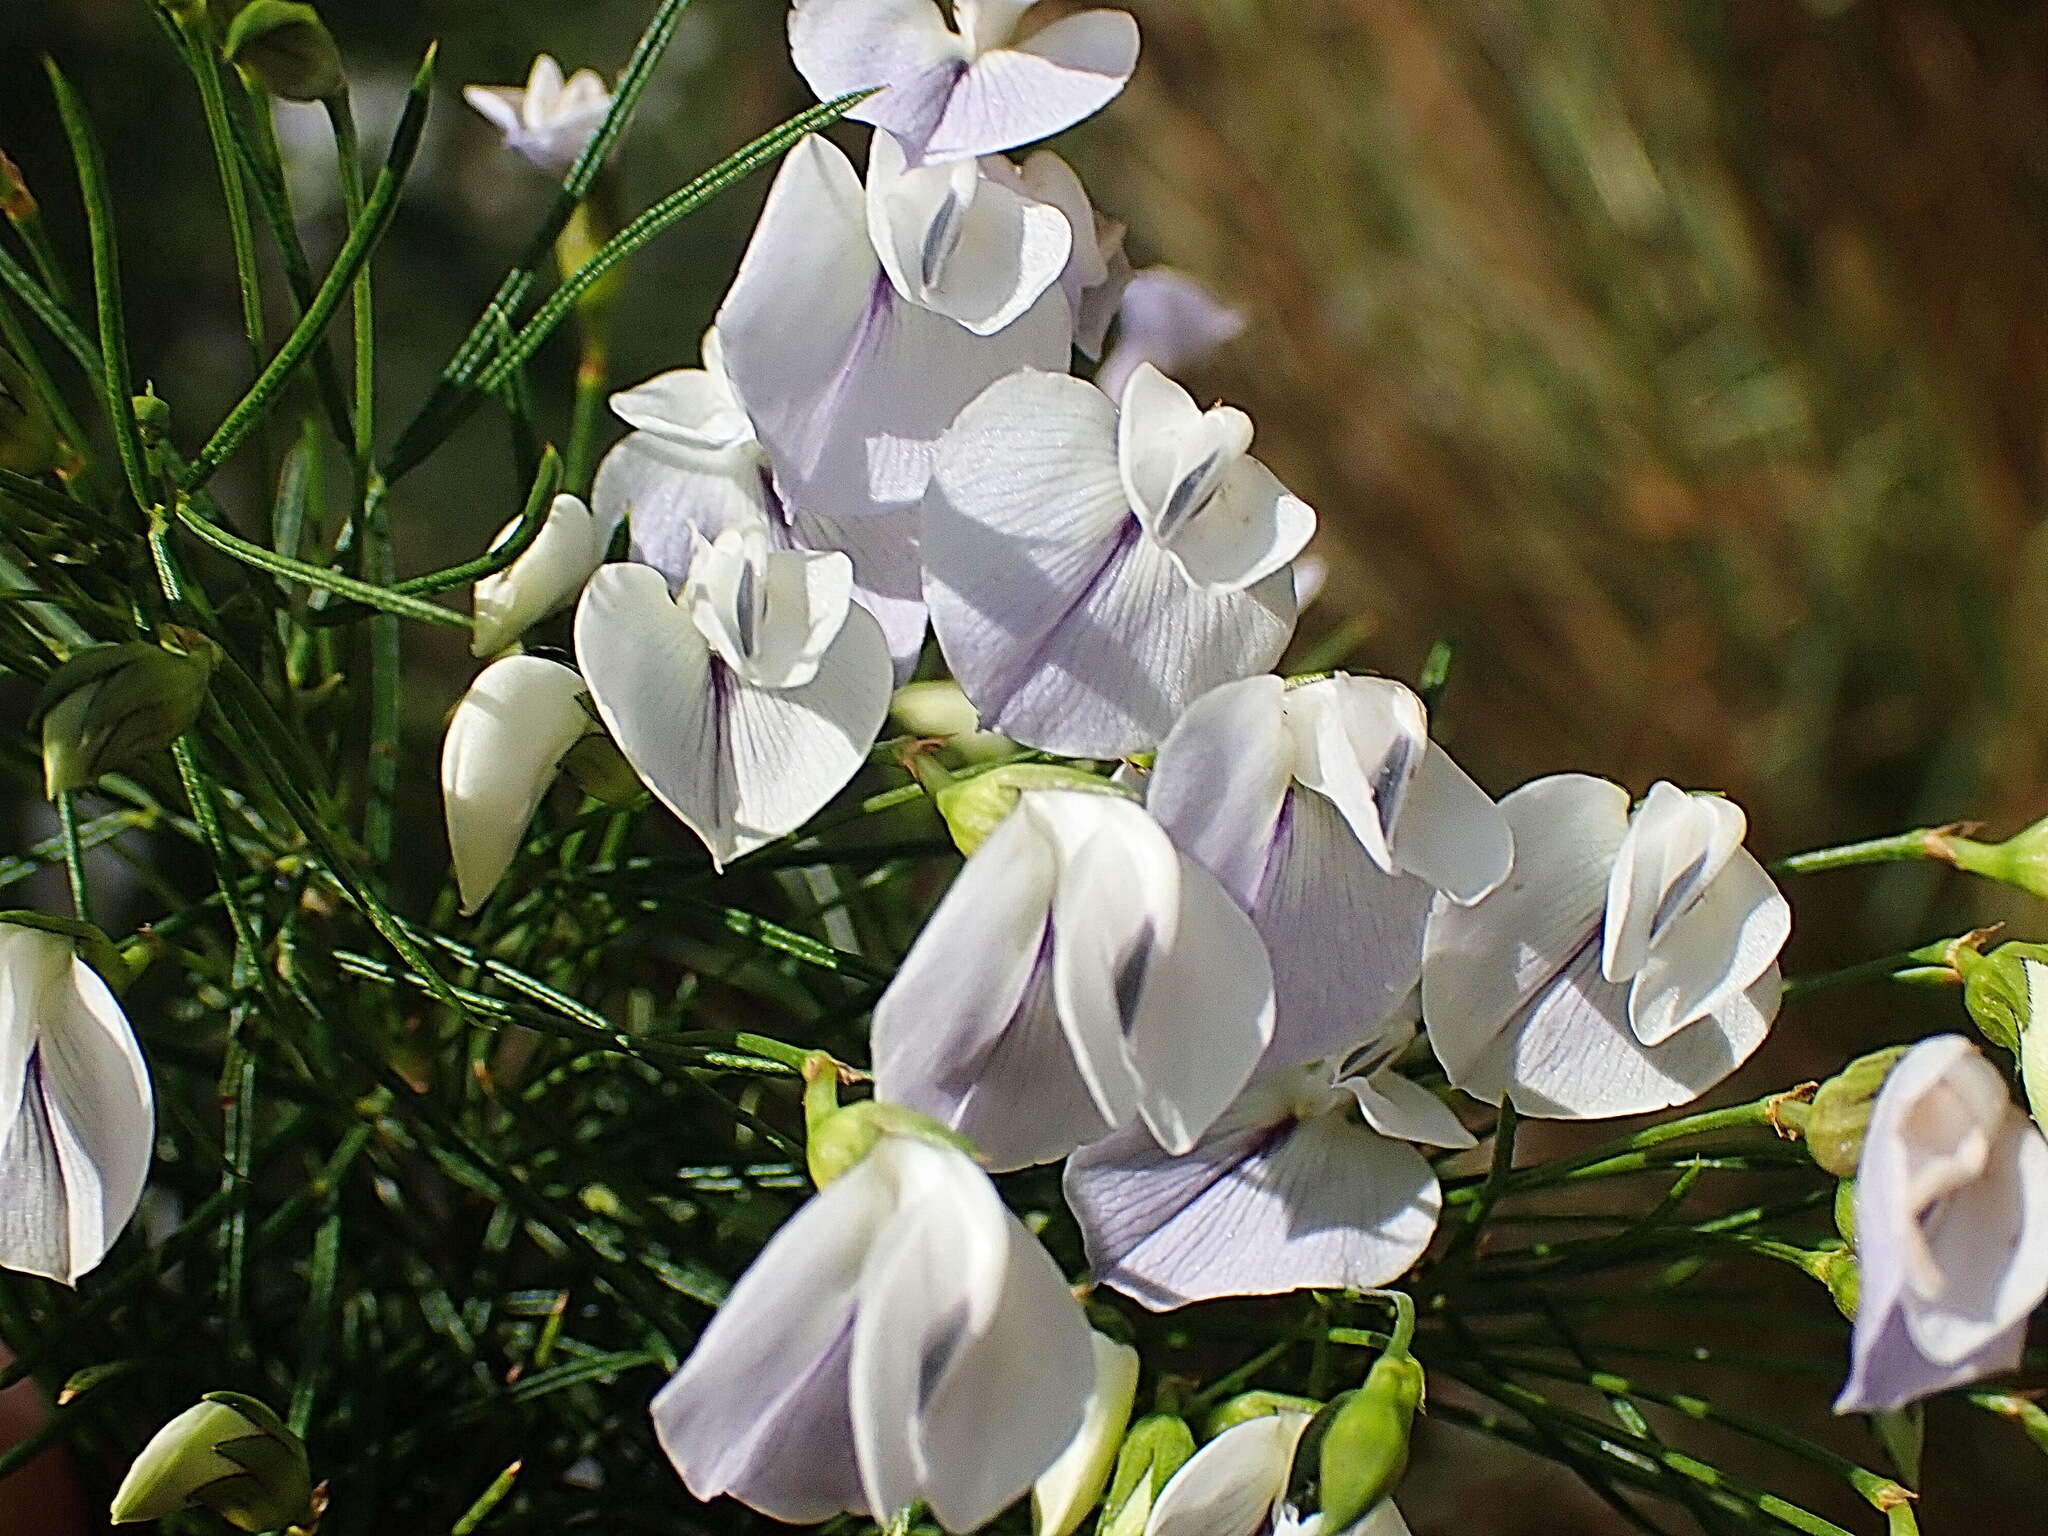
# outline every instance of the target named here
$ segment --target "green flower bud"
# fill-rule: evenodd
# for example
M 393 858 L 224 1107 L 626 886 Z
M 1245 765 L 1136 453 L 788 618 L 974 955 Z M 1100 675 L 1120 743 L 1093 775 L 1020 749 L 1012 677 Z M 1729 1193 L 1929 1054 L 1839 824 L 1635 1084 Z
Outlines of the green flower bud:
M 1837 1184 L 1832 1207 L 1833 1220 L 1838 1233 L 1844 1241 L 1853 1244 L 1855 1235 L 1855 1210 L 1856 1180 L 1852 1178 L 1844 1178 Z
M 561 766 L 589 797 L 614 806 L 627 806 L 639 803 L 647 794 L 645 787 L 613 741 L 599 730 L 580 738 L 563 758 Z
M 1195 1440 L 1187 1422 L 1172 1414 L 1153 1414 L 1132 1425 L 1124 1437 L 1097 1527 L 1097 1536 L 1142 1536 L 1156 1499 L 1172 1477 L 1195 1453 Z
M 1051 764 L 1011 764 L 946 784 L 935 792 L 933 799 L 961 853 L 971 855 L 1014 807 L 1025 790 L 1062 789 L 1129 797 L 1124 790 L 1099 775 Z
M 1953 962 L 1964 978 L 1964 1002 L 1974 1024 L 1988 1041 L 2010 1051 L 2018 1049 L 2020 1037 L 2032 1012 L 2026 968 L 2027 962 L 2048 962 L 2048 945 L 2020 942 L 2004 943 L 1985 953 L 1970 942 L 1961 942 L 1952 947 Z
M 103 774 L 163 750 L 190 728 L 199 714 L 218 654 L 211 642 L 190 630 L 170 629 L 163 645 L 139 641 L 92 646 L 75 653 L 49 677 L 38 705 L 47 795 L 54 799 L 63 792 L 91 784 Z
M 907 1135 L 976 1155 L 972 1144 L 930 1118 L 897 1105 L 868 1100 L 841 1107 L 836 1100 L 840 1065 L 821 1051 L 805 1060 L 806 1163 L 814 1183 L 820 1190 L 845 1173 L 869 1153 L 884 1134 Z
M 1226 1430 L 1253 1419 L 1288 1412 L 1296 1412 L 1313 1415 L 1325 1405 L 1313 1399 L 1263 1390 L 1254 1390 L 1230 1398 L 1212 1410 L 1203 1424 L 1204 1440 L 1213 1439 Z
M 262 1402 L 238 1393 L 214 1392 L 160 1429 L 132 1465 L 113 1500 L 109 1518 L 116 1524 L 156 1520 L 185 1509 L 207 1508 L 244 1532 L 263 1532 L 306 1522 L 313 1518 L 311 1482 L 305 1445 Z
M 897 690 L 890 704 L 891 716 L 903 730 L 915 736 L 939 739 L 971 734 L 981 730 L 978 713 L 958 684 L 949 680 L 912 682 Z
M 1908 1047 L 1900 1046 L 1877 1051 L 1852 1062 L 1815 1092 L 1806 1126 L 1807 1146 L 1817 1166 L 1841 1179 L 1855 1175 L 1873 1106 L 1887 1076 Z
M 40 475 L 55 467 L 62 457 L 61 446 L 44 399 L 24 365 L 6 348 L 0 345 L 0 467 L 27 476 Z
M 1856 1315 L 1860 1296 L 1860 1269 L 1854 1253 L 1846 1248 L 1825 1252 L 1812 1262 L 1810 1272 L 1825 1284 L 1842 1315 L 1853 1322 Z
M 226 32 L 222 50 L 246 78 L 278 97 L 301 102 L 322 101 L 342 95 L 347 85 L 339 51 L 318 12 L 312 6 L 287 0 L 251 0 L 233 19 Z
M 1296 1458 L 1299 1468 L 1313 1448 L 1323 1529 L 1341 1533 L 1363 1518 L 1395 1489 L 1406 1470 L 1414 1415 L 1424 1398 L 1424 1372 L 1411 1354 L 1387 1352 L 1375 1362 L 1363 1386 L 1336 1399 L 1310 1424 Z

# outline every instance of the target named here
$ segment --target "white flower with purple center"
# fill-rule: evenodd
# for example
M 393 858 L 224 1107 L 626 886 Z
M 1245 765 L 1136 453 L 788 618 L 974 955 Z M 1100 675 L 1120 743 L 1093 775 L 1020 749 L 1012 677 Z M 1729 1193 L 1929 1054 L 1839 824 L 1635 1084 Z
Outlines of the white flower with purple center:
M 1304 1289 L 1361 1289 L 1385 1285 L 1407 1271 L 1429 1246 L 1441 1211 L 1441 1190 L 1429 1162 L 1410 1142 L 1463 1150 L 1475 1140 L 1442 1101 L 1401 1074 L 1394 1064 L 1415 1034 L 1404 1021 L 1347 1061 L 1266 1072 L 1181 1156 L 1128 1129 L 1082 1149 L 1069 1160 L 1064 1176 L 1065 1195 L 1080 1224 L 1094 1277 L 1156 1311 L 1228 1296 L 1269 1295 Z
M 1144 809 L 1117 794 L 1029 789 L 965 864 L 875 1008 L 872 1036 L 877 1096 L 924 1113 L 969 1139 L 998 1170 L 1052 1161 L 1119 1128 L 1175 1151 L 1187 1151 L 1244 1086 L 1271 1037 L 1273 1008 L 1270 971 L 1257 933 L 1212 876 L 1180 852 Z
M 703 367 L 667 372 L 611 398 L 614 411 L 636 429 L 612 448 L 599 466 L 591 498 L 599 517 L 612 526 L 625 518 L 630 532 L 629 558 L 661 570 L 673 589 L 682 583 L 698 542 L 712 542 L 731 527 L 765 525 L 776 548 L 845 554 L 852 563 L 855 598 L 882 624 L 899 682 L 907 680 L 921 650 L 927 624 L 915 538 L 917 512 L 910 505 L 850 519 L 821 517 L 784 503 L 771 460 L 725 371 L 722 345 L 715 327 L 703 339 Z
M 2007 1080 L 1967 1039 L 1948 1034 L 1921 1041 L 1894 1065 L 1874 1103 L 1857 1169 L 1854 1237 L 1860 1273 L 1850 1375 L 1835 1406 L 1837 1412 L 1893 1410 L 1934 1393 L 2019 1367 L 2030 1317 L 2048 1294 L 2048 1142 L 2013 1101 Z
M 1050 1257 L 1007 1209 L 986 1175 L 959 1150 L 892 1132 L 788 1220 L 748 1269 L 651 1409 L 660 1444 L 693 1494 L 706 1501 L 725 1493 L 785 1523 L 812 1524 L 844 1511 L 885 1522 L 917 1500 L 950 1532 L 974 1531 L 1024 1494 L 1072 1442 L 1096 1382 L 1094 1352 L 1084 1315 Z
M 587 688 L 614 742 L 651 791 L 703 841 L 718 866 L 796 829 L 817 812 L 862 766 L 886 715 L 894 680 L 886 643 L 875 618 L 853 601 L 852 566 L 845 555 L 776 549 L 765 525 L 732 526 L 696 550 L 678 596 L 660 571 L 644 564 L 618 563 L 601 568 L 585 588 L 575 620 L 576 654 Z
M 1484 898 L 1508 875 L 1514 843 L 1499 807 L 1428 736 L 1427 711 L 1413 691 L 1390 679 L 1339 674 L 1291 685 L 1269 674 L 1227 684 L 1198 699 L 1161 745 L 1147 788 L 1147 804 L 1181 849 L 1210 870 L 1254 920 L 1272 958 L 1278 1015 L 1267 1067 L 1290 1066 L 1338 1054 L 1375 1035 L 1420 980 L 1427 916 L 1437 893 L 1465 906 Z
M 108 985 L 62 935 L 10 921 L 0 924 L 0 1266 L 73 1285 L 101 1262 L 137 1208 L 153 1151 L 155 1120 L 149 1076 L 127 1018 Z
M 1120 93 L 1136 66 L 1140 43 L 1137 22 L 1126 12 L 1096 9 L 1065 17 L 1033 33 L 1020 35 L 1020 24 L 1035 0 L 954 0 L 952 28 L 934 0 L 796 0 L 789 15 L 789 36 L 795 67 L 822 101 L 864 89 L 884 88 L 847 114 L 898 136 L 916 160 L 953 162 L 1045 139 L 1097 112 Z
M 1728 1075 L 1764 1042 L 1781 996 L 1778 956 L 1790 932 L 1790 906 L 1742 843 L 1747 821 L 1739 807 L 1722 798 L 1657 783 L 1631 815 L 1628 792 L 1606 779 L 1562 773 L 1524 785 L 1499 802 L 1514 837 L 1514 869 L 1500 888 L 1470 908 L 1440 903 L 1431 917 L 1422 976 L 1422 1009 L 1431 1042 L 1455 1085 L 1492 1104 L 1508 1098 L 1525 1116 L 1598 1118 L 1645 1113 L 1691 1102 Z
M 1072 315 L 1059 283 L 1072 255 L 1073 231 L 1065 213 L 1016 189 L 1013 167 L 994 174 L 977 160 L 912 169 L 896 140 L 876 133 L 865 187 L 840 149 L 813 135 L 788 153 L 717 320 L 729 375 L 771 460 L 784 501 L 813 515 L 845 520 L 912 505 L 922 496 L 937 441 L 964 406 L 991 383 L 1022 367 L 1065 368 L 1071 353 Z
M 1292 635 L 1296 611 L 1290 564 L 1315 531 L 1316 514 L 1249 453 L 1253 425 L 1243 412 L 1222 405 L 1204 412 L 1182 388 L 1149 367 L 1134 373 L 1119 405 L 1086 381 L 1027 369 L 992 386 L 965 409 L 942 442 L 921 525 L 927 602 L 951 670 L 990 728 L 1032 747 L 1075 757 L 1117 757 L 1155 747 L 1197 698 L 1219 685 L 1270 669 Z

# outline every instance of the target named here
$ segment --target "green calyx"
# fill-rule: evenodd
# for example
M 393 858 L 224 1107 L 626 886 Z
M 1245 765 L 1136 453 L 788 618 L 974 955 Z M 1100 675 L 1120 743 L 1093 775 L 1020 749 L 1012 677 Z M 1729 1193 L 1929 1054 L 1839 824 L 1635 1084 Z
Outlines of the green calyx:
M 89 646 L 75 653 L 48 678 L 34 714 L 40 723 L 47 795 L 53 799 L 66 791 L 88 786 L 104 774 L 163 750 L 189 729 L 198 717 L 219 653 L 212 643 L 194 631 L 169 629 L 164 644 L 136 641 Z
M 312 6 L 288 0 L 252 0 L 233 17 L 223 40 L 223 52 L 242 74 L 272 94 L 292 101 L 319 101 L 341 96 L 347 88 L 340 53 L 318 12 Z
M 261 1401 L 236 1392 L 212 1392 L 162 1428 L 132 1465 L 111 1505 L 110 1518 L 115 1525 L 156 1520 L 186 1509 L 207 1508 L 242 1532 L 262 1532 L 305 1523 L 313 1517 L 311 1477 L 304 1443 Z
M 1805 1126 L 1806 1144 L 1817 1166 L 1841 1179 L 1855 1175 L 1874 1104 L 1886 1078 L 1908 1047 L 1891 1047 L 1856 1059 L 1816 1091 Z
M 908 1136 L 975 1156 L 973 1144 L 928 1117 L 896 1105 L 870 1100 L 841 1107 L 837 1098 L 841 1068 L 836 1061 L 820 1051 L 805 1061 L 806 1164 L 815 1185 L 821 1190 L 864 1159 L 885 1135 Z
M 1121 787 L 1096 774 L 1052 764 L 1019 764 L 1008 765 L 944 784 L 933 792 L 933 800 L 961 853 L 971 856 L 1014 808 L 1027 790 L 1057 789 L 1132 798 Z
M 1186 1422 L 1174 1414 L 1150 1414 L 1131 1426 L 1124 1437 L 1097 1527 L 1097 1536 L 1141 1536 L 1159 1495 L 1171 1478 L 1196 1453 L 1194 1435 Z

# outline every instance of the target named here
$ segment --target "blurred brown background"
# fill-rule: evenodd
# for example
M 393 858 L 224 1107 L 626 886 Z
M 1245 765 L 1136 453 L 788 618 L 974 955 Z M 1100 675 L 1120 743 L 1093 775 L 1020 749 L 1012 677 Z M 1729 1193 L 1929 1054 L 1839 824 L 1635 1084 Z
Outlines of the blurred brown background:
M 1436 638 L 1458 647 L 1443 726 L 1463 760 L 1494 790 L 1564 767 L 1728 789 L 1748 807 L 1763 854 L 1963 817 L 2004 832 L 2048 810 L 2043 505 L 2048 393 L 2048 5 L 2010 0 L 1132 0 L 1147 35 L 1140 77 L 1113 109 L 1063 142 L 1105 209 L 1129 221 L 1138 258 L 1183 266 L 1251 313 L 1249 333 L 1190 383 L 1253 411 L 1264 457 L 1320 509 L 1333 578 L 1306 636 L 1355 625 L 1353 663 L 1411 677 Z M 190 436 L 246 383 L 227 245 L 196 101 L 140 0 L 0 0 L 0 139 L 41 193 L 67 252 L 81 253 L 71 188 L 36 59 L 51 51 L 82 85 L 112 146 L 140 373 L 158 377 Z M 378 265 L 390 415 L 416 402 L 539 214 L 547 189 L 458 100 L 458 83 L 520 81 L 537 48 L 615 74 L 650 8 L 645 0 L 355 0 L 327 5 L 374 137 L 421 46 L 441 37 L 443 87 L 416 185 Z M 780 0 L 696 0 L 622 158 L 629 203 L 642 206 L 807 100 L 782 51 Z M 1796 891 L 1795 970 L 1905 947 L 1991 915 L 2048 938 L 2036 908 L 1904 867 L 1829 877 Z M 633 267 L 617 353 L 621 382 L 690 362 L 764 188 L 754 184 L 662 240 Z M 408 570 L 469 554 L 517 507 L 502 426 L 479 420 L 394 498 Z M 1795 1009 L 1748 1080 L 1759 1087 L 1825 1068 L 1848 1050 L 1957 1023 L 1952 999 L 1858 994 Z M 1936 1416 L 1936 1465 L 1945 1468 L 1929 1535 L 2011 1528 L 2015 1493 L 2048 1465 L 1989 1419 Z M 1457 1527 L 1417 1519 L 1417 1531 L 1601 1530 L 1603 1515 L 1466 1497 Z M 441 690 L 415 690 L 406 773 L 430 815 L 431 741 L 469 666 L 449 651 Z M 573 359 L 561 340 L 534 375 L 544 419 L 563 431 Z M 309 148 L 302 205 L 316 252 L 337 238 L 316 149 Z M 229 506 L 259 506 L 263 488 L 222 478 Z M 285 142 L 318 145 L 311 123 L 284 108 Z

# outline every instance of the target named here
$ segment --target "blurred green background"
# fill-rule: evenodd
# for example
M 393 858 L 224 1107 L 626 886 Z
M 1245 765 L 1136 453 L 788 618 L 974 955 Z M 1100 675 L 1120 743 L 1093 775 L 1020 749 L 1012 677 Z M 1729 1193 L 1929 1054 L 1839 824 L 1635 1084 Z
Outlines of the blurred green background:
M 1434 639 L 1457 644 L 1444 733 L 1490 789 L 1565 768 L 1728 789 L 1748 808 L 1762 854 L 1956 818 L 1983 819 L 1998 836 L 2047 810 L 2048 554 L 2041 537 L 2048 400 L 2048 6 L 2006 0 L 1134 0 L 1147 40 L 1140 75 L 1112 110 L 1062 141 L 1104 209 L 1130 222 L 1135 255 L 1190 270 L 1251 315 L 1249 332 L 1189 383 L 1253 412 L 1264 458 L 1321 511 L 1331 584 L 1305 623 L 1305 644 L 1350 626 L 1352 664 L 1412 677 Z M 208 426 L 248 382 L 226 234 L 196 97 L 140 0 L 0 0 L 0 146 L 18 160 L 76 270 L 84 269 L 73 187 L 37 59 L 53 53 L 83 88 L 111 150 L 138 374 L 173 381 L 182 436 Z M 388 417 L 410 411 L 528 235 L 549 190 L 458 98 L 459 82 L 521 82 L 535 50 L 615 74 L 647 16 L 647 0 L 338 0 L 324 8 L 349 60 L 367 137 L 378 143 L 421 48 L 440 38 L 442 90 L 405 208 L 377 263 Z M 628 208 L 641 207 L 809 100 L 786 62 L 778 0 L 696 0 L 619 162 Z M 2033 905 L 1904 866 L 1800 887 L 1793 969 L 1817 969 L 2002 917 L 2023 937 L 2048 937 Z M 630 267 L 613 359 L 621 384 L 691 362 L 766 185 L 751 183 L 665 237 Z M 518 507 L 503 423 L 484 415 L 393 495 L 403 570 L 469 555 Z M 1762 1086 L 1838 1063 L 1844 1050 L 1958 1024 L 1952 1000 L 1863 996 L 1796 1011 L 1747 1081 Z M 1957 1422 L 1934 1462 L 1946 1470 L 1930 1533 L 1999 1528 L 2023 1444 L 1979 1445 L 1990 1425 Z M 439 686 L 412 691 L 405 774 L 417 845 L 440 877 L 432 746 L 471 665 L 457 647 L 413 635 Z M 300 207 L 317 262 L 339 237 L 318 109 L 281 107 L 280 134 L 306 158 Z M 575 359 L 566 330 L 532 372 L 542 422 L 564 433 Z M 224 474 L 216 486 L 231 511 L 261 505 L 265 489 Z M 1536 1500 L 1525 1525 L 1478 1521 L 1466 1530 L 1558 1529 Z

